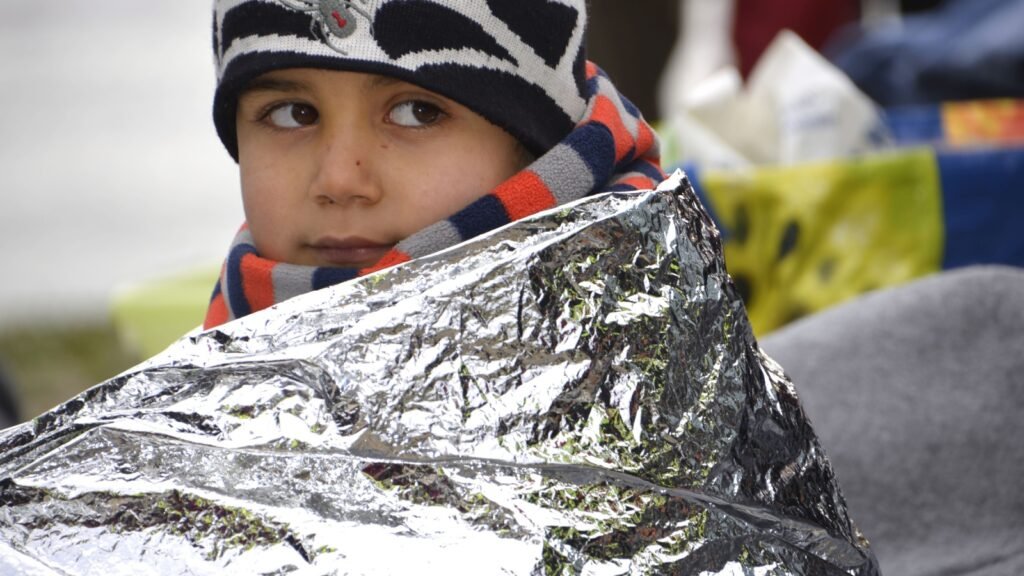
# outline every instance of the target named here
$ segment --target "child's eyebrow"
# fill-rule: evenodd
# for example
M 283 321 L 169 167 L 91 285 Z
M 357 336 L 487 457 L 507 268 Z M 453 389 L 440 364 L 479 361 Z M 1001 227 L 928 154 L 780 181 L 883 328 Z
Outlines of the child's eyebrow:
M 298 92 L 305 89 L 305 85 L 299 82 L 269 77 L 257 77 L 248 83 L 241 91 L 241 95 L 253 92 L 265 91 L 286 92 Z
M 367 84 L 368 88 L 380 88 L 402 83 L 403 81 L 397 78 L 388 76 L 378 75 L 372 76 Z
M 241 91 L 240 96 L 253 92 L 266 91 L 270 91 L 291 93 L 303 91 L 308 89 L 306 85 L 301 82 L 271 77 L 258 77 L 250 81 Z M 364 84 L 364 90 L 371 90 L 379 88 L 383 88 L 404 82 L 402 80 L 392 77 L 380 75 L 371 75 Z

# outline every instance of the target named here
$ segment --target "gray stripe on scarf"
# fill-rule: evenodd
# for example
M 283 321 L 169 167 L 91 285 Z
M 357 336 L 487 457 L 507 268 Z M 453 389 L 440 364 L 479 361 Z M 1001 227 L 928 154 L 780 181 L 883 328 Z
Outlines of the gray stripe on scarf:
M 595 187 L 594 177 L 586 163 L 576 150 L 565 144 L 559 144 L 535 161 L 530 167 L 540 178 L 554 196 L 558 205 L 573 201 L 582 198 L 590 193 Z
M 232 250 L 240 245 L 245 245 L 256 246 L 250 229 L 246 227 L 237 234 L 230 248 Z
M 231 293 L 227 274 L 222 273 L 220 281 L 221 291 L 225 301 L 229 320 L 234 320 L 236 317 L 230 302 L 235 302 L 235 295 Z M 230 251 L 241 245 L 247 245 L 254 246 L 254 241 L 250 230 L 246 228 L 238 232 L 230 247 Z
M 598 79 L 599 89 L 599 93 L 609 99 L 615 107 L 620 118 L 634 140 L 639 137 L 639 131 L 640 119 L 627 111 L 620 94 L 617 90 L 612 82 L 607 78 L 600 76 Z
M 400 242 L 396 248 L 414 258 L 418 258 L 455 245 L 463 241 L 457 229 L 450 221 L 446 219 L 429 226 Z
M 279 302 L 311 291 L 313 286 L 313 275 L 316 270 L 315 267 L 284 264 L 279 264 L 272 270 L 272 280 L 274 292 L 274 301 Z

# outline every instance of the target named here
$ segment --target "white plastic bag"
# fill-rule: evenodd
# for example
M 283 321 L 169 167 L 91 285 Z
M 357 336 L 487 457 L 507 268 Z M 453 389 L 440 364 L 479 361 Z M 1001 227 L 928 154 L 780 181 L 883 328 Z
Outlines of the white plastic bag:
M 889 141 L 879 108 L 840 71 L 791 31 L 783 30 L 776 38 L 757 63 L 745 86 L 735 66 L 725 66 L 692 87 L 678 86 L 681 96 L 672 99 L 674 108 L 665 112 L 666 122 L 662 129 L 667 145 L 667 164 L 693 162 L 702 167 L 730 169 L 752 164 L 788 164 L 845 157 L 886 147 Z

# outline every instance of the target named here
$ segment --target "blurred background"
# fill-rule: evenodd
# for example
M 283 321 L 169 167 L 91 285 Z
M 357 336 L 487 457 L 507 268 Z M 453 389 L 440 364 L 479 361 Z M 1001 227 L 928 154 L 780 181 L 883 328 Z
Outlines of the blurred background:
M 592 0 L 588 51 L 660 131 L 666 166 L 686 169 L 723 234 L 727 261 L 759 335 L 863 293 L 976 262 L 1024 265 L 1024 244 L 1018 223 L 1024 215 L 1024 105 L 1024 2 L 1014 0 Z M 0 103 L 6 114 L 0 141 L 0 270 L 0 423 L 30 418 L 144 359 L 199 322 L 220 261 L 242 216 L 235 165 L 218 142 L 209 116 L 215 76 L 210 46 L 210 0 L 51 2 L 5 0 L 0 6 Z
M 216 137 L 209 114 L 214 82 L 208 0 L 45 2 L 34 0 L 4 0 L 0 7 L 0 108 L 5 113 L 0 129 L 0 367 L 20 399 L 19 417 L 30 418 L 77 392 L 133 365 L 141 354 L 121 346 L 112 323 L 112 303 L 119 290 L 136 283 L 172 277 L 204 265 L 216 267 L 242 217 L 234 164 Z
M 1024 265 L 1024 237 L 1017 224 L 1024 215 L 1024 69 L 1024 2 L 1017 0 L 684 0 L 667 2 L 640 0 L 628 3 L 592 1 L 591 55 L 655 123 L 662 143 L 663 166 L 684 168 L 722 233 L 727 267 L 744 299 L 756 335 L 763 336 L 791 322 L 860 295 L 952 269 L 981 264 Z

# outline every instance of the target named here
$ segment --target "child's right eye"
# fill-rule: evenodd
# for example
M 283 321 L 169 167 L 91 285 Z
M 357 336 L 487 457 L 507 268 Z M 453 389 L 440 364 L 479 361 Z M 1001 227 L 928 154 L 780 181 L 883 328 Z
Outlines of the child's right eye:
M 285 103 L 274 107 L 265 115 L 270 124 L 279 128 L 298 128 L 312 125 L 316 123 L 319 117 L 318 111 L 310 105 L 298 103 Z

